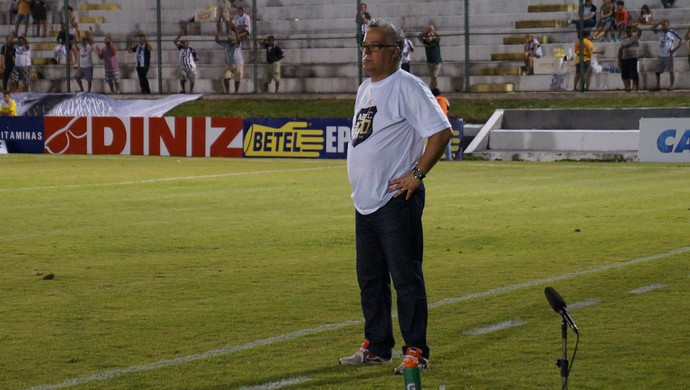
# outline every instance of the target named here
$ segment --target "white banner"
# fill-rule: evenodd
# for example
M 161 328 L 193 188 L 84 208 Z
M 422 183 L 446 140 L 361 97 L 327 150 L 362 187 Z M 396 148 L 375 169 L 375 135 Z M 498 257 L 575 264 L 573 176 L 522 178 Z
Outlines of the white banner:
M 650 119 L 640 119 L 640 142 L 638 156 L 639 161 L 644 162 L 690 162 L 690 118 L 650 118 Z

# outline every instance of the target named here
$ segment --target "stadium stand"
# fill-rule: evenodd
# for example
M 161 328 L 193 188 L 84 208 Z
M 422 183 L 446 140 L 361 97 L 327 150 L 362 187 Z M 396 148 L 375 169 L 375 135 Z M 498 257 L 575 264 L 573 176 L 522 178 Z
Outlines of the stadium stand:
M 415 42 L 417 49 L 413 54 L 412 71 L 428 82 L 423 50 L 416 37 L 422 27 L 430 23 L 435 24 L 443 37 L 442 46 L 443 63 L 438 88 L 448 92 L 497 92 L 567 90 L 572 88 L 573 61 L 563 61 L 575 41 L 575 28 L 565 22 L 575 15 L 577 0 L 556 1 L 552 0 L 470 0 L 467 19 L 463 2 L 454 0 L 367 0 L 372 17 L 384 17 L 401 26 Z M 330 0 L 255 0 L 239 0 L 255 21 L 258 38 L 274 34 L 285 53 L 282 68 L 281 93 L 355 93 L 359 75 L 355 17 L 357 1 L 337 2 Z M 157 1 L 123 0 L 70 0 L 70 4 L 78 14 L 81 31 L 93 26 L 96 44 L 102 45 L 104 34 L 111 34 L 119 49 L 122 93 L 139 93 L 134 55 L 124 50 L 131 37 L 140 32 L 146 33 L 155 50 L 149 75 L 153 93 L 159 92 L 158 49 L 161 56 L 162 93 L 176 93 L 179 89 L 177 78 L 178 53 L 172 42 L 180 30 L 180 20 L 188 18 L 198 10 L 216 3 L 212 0 L 163 0 L 161 12 L 162 47 L 158 48 L 156 41 Z M 66 66 L 54 64 L 53 50 L 60 19 L 61 0 L 51 0 L 49 4 L 49 30 L 52 34 L 47 38 L 28 38 L 33 46 L 34 79 L 31 90 L 45 92 L 63 92 L 67 90 L 65 80 Z M 199 55 L 198 77 L 194 92 L 224 94 L 221 76 L 224 66 L 223 50 L 214 42 L 215 22 L 200 22 L 189 25 L 187 38 Z M 245 74 L 240 93 L 251 93 L 262 83 L 264 53 L 250 40 L 243 42 Z M 652 87 L 658 44 L 652 32 L 644 32 L 641 45 L 641 88 Z M 690 0 L 678 0 L 674 9 L 663 9 L 658 2 L 649 2 L 654 18 L 669 17 L 673 29 L 683 37 L 690 14 Z M 522 41 L 526 32 L 534 34 L 542 42 L 545 56 L 535 63 L 535 75 L 526 75 L 522 67 Z M 687 42 L 676 55 L 676 88 L 690 88 Z M 623 89 L 620 74 L 603 72 L 593 75 L 591 90 Z M 614 69 L 618 42 L 602 42 L 595 45 L 605 48 L 607 54 L 598 59 L 603 68 Z M 93 91 L 107 91 L 101 61 L 95 59 Z M 7 34 L 14 28 L 8 22 L 7 12 L 1 12 L 1 34 Z M 634 18 L 644 0 L 625 2 Z M 466 47 L 465 18 L 470 22 L 470 36 Z M 7 10 L 9 1 L 0 1 L 0 9 Z

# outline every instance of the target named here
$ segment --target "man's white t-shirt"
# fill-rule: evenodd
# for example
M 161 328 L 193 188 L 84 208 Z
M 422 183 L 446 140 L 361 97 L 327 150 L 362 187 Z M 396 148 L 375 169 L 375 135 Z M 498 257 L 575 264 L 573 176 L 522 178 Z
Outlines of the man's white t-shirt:
M 425 139 L 439 131 L 452 127 L 426 84 L 420 78 L 399 69 L 382 81 L 374 82 L 367 78 L 360 86 L 357 94 L 350 142 L 348 148 L 347 161 L 348 175 L 352 188 L 352 197 L 356 210 L 362 214 L 371 214 L 386 204 L 395 194 L 388 192 L 388 181 L 402 176 L 412 169 L 423 153 Z
M 672 56 L 671 51 L 673 48 L 681 39 L 675 31 L 671 30 L 666 31 L 668 32 L 660 31 L 657 32 L 657 37 L 659 41 L 660 45 L 659 53 L 659 57 L 668 57 Z
M 80 63 L 79 61 L 79 67 L 86 68 L 93 67 L 93 61 L 92 56 L 93 50 L 93 46 L 89 44 L 90 45 L 77 44 L 77 50 L 79 54 Z

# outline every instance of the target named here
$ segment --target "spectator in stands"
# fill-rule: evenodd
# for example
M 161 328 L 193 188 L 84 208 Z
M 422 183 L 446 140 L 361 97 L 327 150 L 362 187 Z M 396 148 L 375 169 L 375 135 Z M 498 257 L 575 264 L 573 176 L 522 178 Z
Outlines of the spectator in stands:
M 275 37 L 271 35 L 260 42 L 264 47 L 266 51 L 266 62 L 263 89 L 265 94 L 268 90 L 268 86 L 271 81 L 275 81 L 275 87 L 274 92 L 278 94 L 281 76 L 281 71 L 280 60 L 284 58 L 284 54 L 281 48 L 275 43 Z
M 54 49 L 53 53 L 57 64 L 61 64 L 62 59 L 65 58 L 65 60 L 68 52 L 69 54 L 70 64 L 76 64 L 76 56 L 75 43 L 71 39 L 67 48 L 67 33 L 64 24 L 60 24 L 60 29 L 57 35 L 56 40 L 58 44 Z
M 537 39 L 531 34 L 525 34 L 525 41 L 523 55 L 524 62 L 526 71 L 528 75 L 533 75 L 534 71 L 533 67 L 534 61 L 533 63 L 534 58 L 539 58 L 543 56 L 541 45 Z
M 605 37 L 609 31 L 615 24 L 613 16 L 614 8 L 611 0 L 604 0 L 604 2 L 600 9 L 599 14 L 599 20 L 596 31 L 592 35 L 592 39 L 599 41 L 605 38 Z
M 16 17 L 18 10 L 19 5 L 18 0 L 12 0 L 9 2 L 8 15 L 8 22 L 9 24 L 13 24 L 16 18 Z
M 95 47 L 98 57 L 104 61 L 105 77 L 106 82 L 108 85 L 111 93 L 119 93 L 120 76 L 119 73 L 119 63 L 117 55 L 118 51 L 117 46 L 112 42 L 112 38 L 110 35 L 106 35 L 104 39 L 104 45 L 103 49 L 98 46 Z
M 689 27 L 684 37 L 684 40 L 688 42 L 689 46 L 688 57 L 688 63 L 690 67 L 690 27 Z
M 75 74 L 75 80 L 76 80 L 80 90 L 79 92 L 84 92 L 82 81 L 82 79 L 86 79 L 87 83 L 87 92 L 90 93 L 92 88 L 93 72 L 93 60 L 92 56 L 93 52 L 92 29 L 90 29 L 82 39 L 80 44 L 75 45 L 75 51 L 78 53 L 76 66 L 77 70 Z
M 188 40 L 180 40 L 181 34 L 174 39 L 174 43 L 179 52 L 179 61 L 180 71 L 179 80 L 181 88 L 181 93 L 186 93 L 186 82 L 189 81 L 190 88 L 189 89 L 189 93 L 193 93 L 194 86 L 197 74 L 196 69 L 196 63 L 198 60 L 197 52 L 189 46 Z
M 406 37 L 404 43 L 402 54 L 401 69 L 411 73 L 410 63 L 411 59 L 411 53 L 414 51 L 415 47 L 412 41 Z
M 367 4 L 362 2 L 360 5 L 358 14 L 357 19 L 358 28 L 357 39 L 359 45 L 363 40 L 368 24 L 371 19 L 371 15 L 367 12 Z
M 588 29 L 595 27 L 597 23 L 597 7 L 593 4 L 593 0 L 586 0 L 582 8 L 582 12 L 583 16 L 582 20 L 583 28 Z M 567 20 L 568 24 L 576 24 L 579 31 L 580 21 L 579 16 L 581 11 L 578 11 L 578 14 L 575 18 Z
M 428 25 L 423 30 L 419 36 L 420 39 L 425 48 L 426 60 L 430 76 L 430 82 L 429 87 L 432 89 L 437 87 L 438 79 L 440 72 L 442 62 L 440 45 L 441 37 L 438 33 L 433 25 Z
M 131 53 L 135 53 L 136 59 L 136 69 L 139 81 L 141 93 L 144 94 L 150 94 L 151 92 L 147 76 L 150 66 L 150 60 L 152 48 L 151 44 L 147 40 L 146 35 L 142 33 L 139 37 L 139 43 L 129 49 Z
M 653 91 L 660 91 L 660 75 L 664 72 L 669 72 L 669 90 L 673 89 L 674 83 L 674 72 L 673 55 L 681 46 L 682 40 L 676 32 L 670 29 L 670 23 L 668 19 L 661 19 L 652 25 L 651 30 L 656 34 L 660 45 L 659 48 L 658 60 L 655 72 L 656 80 L 656 86 L 650 90 Z M 657 29 L 661 25 L 661 30 Z
M 225 51 L 225 57 L 226 67 L 223 76 L 223 82 L 226 94 L 230 92 L 230 79 L 234 79 L 234 92 L 238 94 L 241 80 L 243 77 L 243 67 L 244 63 L 241 50 L 240 42 L 234 34 L 228 34 L 225 40 L 221 40 L 221 30 L 219 27 L 216 31 L 215 40 Z
M 230 28 L 229 24 L 231 20 L 230 14 L 230 10 L 233 0 L 217 0 L 216 11 L 216 17 L 217 29 L 221 29 L 223 24 L 225 24 L 226 31 L 230 32 Z
M 617 0 L 614 15 L 614 22 L 615 28 L 618 32 L 617 38 L 614 38 L 614 41 L 618 41 L 622 40 L 624 32 L 627 30 L 628 21 L 629 17 L 628 11 L 625 7 L 623 0 Z
M 673 8 L 674 4 L 675 4 L 675 0 L 660 0 L 661 3 L 664 8 Z
M 32 66 L 32 58 L 31 47 L 26 37 L 22 36 L 17 38 L 17 42 L 15 45 L 15 64 L 10 77 L 10 90 L 21 92 L 28 92 Z
M 636 25 L 650 25 L 653 23 L 653 19 L 650 8 L 647 4 L 643 4 L 641 8 L 639 16 L 637 20 Z
M 8 91 L 9 87 L 9 79 L 15 64 L 15 52 L 14 33 L 9 33 L 11 34 L 7 35 L 5 44 L 0 48 L 0 55 L 2 58 L 0 65 L 3 69 L 3 89 Z
M 577 91 L 578 89 L 582 90 L 581 86 L 578 85 L 581 79 L 584 84 L 584 90 L 588 90 L 589 86 L 591 71 L 590 66 L 593 53 L 594 54 L 605 54 L 605 50 L 603 49 L 596 51 L 589 37 L 591 32 L 585 30 L 582 34 L 583 49 L 582 50 L 582 62 L 580 59 L 580 40 L 576 40 L 574 47 L 574 53 L 576 64 L 576 72 L 574 77 L 573 90 Z
M 15 100 L 11 98 L 11 95 L 9 91 L 5 90 L 3 93 L 3 99 L 0 103 L 0 116 L 17 116 L 17 105 Z
M 23 36 L 27 36 L 31 14 L 31 4 L 32 0 L 19 0 L 18 6 L 18 10 L 17 14 L 15 18 L 15 31 L 14 29 L 15 36 L 18 36 L 19 25 L 23 23 L 24 25 L 24 32 Z
M 251 32 L 251 20 L 248 14 L 245 13 L 243 7 L 237 7 L 237 14 L 233 18 L 231 22 L 230 27 L 237 35 L 238 41 L 246 38 Z
M 634 27 L 628 27 L 626 31 L 627 38 L 622 41 L 618 51 L 618 60 L 625 91 L 628 92 L 634 89 L 636 93 L 639 89 L 639 76 L 637 68 L 639 53 L 641 29 Z
M 48 24 L 47 23 L 47 8 L 45 0 L 34 0 L 33 4 L 32 15 L 34 27 L 34 37 L 38 37 L 41 36 L 41 27 L 43 30 L 42 37 L 46 37 Z
M 446 117 L 450 117 L 448 113 L 450 108 L 450 104 L 448 99 L 444 96 L 443 96 L 438 88 L 433 88 L 431 91 L 437 102 L 441 108 Z M 452 161 L 452 141 L 449 141 L 446 147 L 445 152 L 445 157 L 446 161 Z
M 72 7 L 68 5 L 67 17 L 68 19 L 67 23 L 69 27 L 68 29 L 70 41 L 75 42 L 79 41 L 80 37 L 80 34 L 78 22 L 78 16 L 74 12 Z

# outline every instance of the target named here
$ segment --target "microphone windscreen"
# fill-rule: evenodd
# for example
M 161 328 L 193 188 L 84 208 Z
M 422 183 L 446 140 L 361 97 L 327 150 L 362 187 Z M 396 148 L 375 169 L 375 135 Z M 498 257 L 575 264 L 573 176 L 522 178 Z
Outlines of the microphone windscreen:
M 544 291 L 546 297 L 551 306 L 555 312 L 559 313 L 567 307 L 564 300 L 556 290 L 552 287 L 546 287 Z

